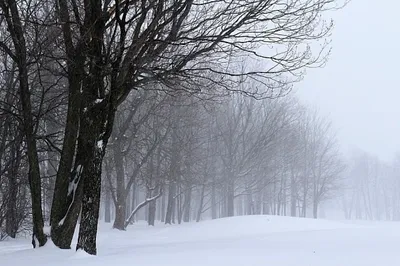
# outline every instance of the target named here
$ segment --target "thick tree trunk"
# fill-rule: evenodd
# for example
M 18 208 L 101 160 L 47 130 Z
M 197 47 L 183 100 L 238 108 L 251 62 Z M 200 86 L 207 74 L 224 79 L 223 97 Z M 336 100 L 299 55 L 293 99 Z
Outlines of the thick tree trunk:
M 80 152 L 84 155 L 83 160 L 83 169 L 82 176 L 84 185 L 83 189 L 82 206 L 80 226 L 78 241 L 76 249 L 82 249 L 88 253 L 94 255 L 97 253 L 96 242 L 98 221 L 101 196 L 101 179 L 102 163 L 108 141 L 110 137 L 113 127 L 116 109 L 116 100 L 111 94 L 105 95 L 103 60 L 102 50 L 103 48 L 103 36 L 105 29 L 104 21 L 100 18 L 102 13 L 102 5 L 100 1 L 91 1 L 89 21 L 92 29 L 89 33 L 92 38 L 88 44 L 89 72 L 91 74 L 86 77 L 83 90 L 83 107 L 80 117 L 80 128 L 78 142 L 78 153 Z M 115 90 L 115 83 L 112 82 L 110 91 Z M 125 207 L 123 210 L 125 215 Z
M 82 165 L 77 163 L 73 166 L 73 163 L 76 150 L 76 145 L 79 125 L 80 105 L 80 94 L 82 66 L 81 58 L 77 57 L 73 62 L 68 67 L 70 71 L 68 75 L 69 83 L 69 95 L 66 125 L 64 134 L 63 147 L 57 172 L 54 189 L 50 220 L 51 230 L 51 238 L 55 245 L 63 249 L 70 249 L 71 244 L 77 221 L 81 208 L 82 190 L 81 173 L 82 169 Z M 77 159 L 81 152 L 78 152 Z M 74 170 L 71 172 L 72 166 Z
M 83 175 L 84 186 L 83 190 L 82 207 L 81 218 L 78 242 L 76 249 L 82 249 L 90 254 L 95 255 L 97 251 L 96 247 L 97 227 L 98 223 L 100 202 L 101 190 L 101 167 L 105 149 L 98 147 L 95 152 L 94 158 L 92 160 L 88 160 L 84 166 Z
M 82 206 L 79 235 L 76 249 L 82 249 L 88 253 L 94 255 L 97 253 L 96 245 L 97 227 L 99 217 L 99 213 L 101 194 L 101 179 L 102 163 L 106 148 L 111 132 L 115 114 L 115 108 L 105 98 L 100 104 L 93 106 L 91 102 L 85 103 L 88 107 L 81 117 L 81 128 L 79 136 L 78 151 L 82 155 L 76 157 L 79 163 L 81 158 L 83 186 Z M 91 91 L 101 85 L 95 82 L 91 85 L 95 87 Z M 122 208 L 123 213 L 125 216 L 125 208 Z

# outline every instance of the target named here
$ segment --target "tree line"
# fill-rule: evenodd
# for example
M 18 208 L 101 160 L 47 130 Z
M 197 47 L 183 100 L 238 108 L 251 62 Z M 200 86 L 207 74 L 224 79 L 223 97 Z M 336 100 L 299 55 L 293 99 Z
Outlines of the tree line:
M 400 171 L 400 158 L 398 153 L 391 162 L 384 162 L 377 157 L 361 150 L 355 150 L 348 159 L 348 167 L 345 173 L 344 193 L 338 202 L 346 219 L 383 220 L 392 221 L 396 221 L 400 220 L 400 213 L 399 209 L 400 203 L 399 191 L 400 185 L 399 179 Z
M 0 227 L 5 226 L 6 235 L 14 236 L 23 227 L 32 227 L 32 242 L 34 246 L 44 246 L 49 238 L 58 248 L 69 248 L 78 220 L 80 225 L 77 248 L 96 255 L 96 240 L 102 185 L 107 216 L 111 215 L 110 201 L 114 202 L 115 228 L 123 229 L 130 223 L 141 206 L 146 206 L 153 217 L 157 201 L 165 201 L 165 222 L 190 219 L 194 204 L 189 197 L 198 197 L 197 220 L 204 213 L 208 200 L 215 201 L 209 208 L 219 216 L 231 216 L 240 211 L 238 205 L 239 199 L 248 196 L 246 212 L 258 212 L 255 198 L 272 196 L 265 190 L 271 182 L 280 198 L 273 209 L 285 210 L 287 169 L 279 172 L 283 159 L 295 162 L 295 155 L 285 156 L 284 140 L 276 136 L 290 134 L 295 123 L 287 123 L 291 116 L 285 110 L 292 105 L 272 99 L 285 95 L 304 74 L 306 68 L 320 66 L 325 63 L 329 47 L 324 41 L 318 49 L 311 49 L 312 42 L 328 37 L 333 25 L 321 17 L 324 12 L 337 6 L 334 0 L 210 1 L 177 0 L 105 1 L 60 0 L 55 2 L 34 0 L 0 0 L 0 174 L 1 182 Z M 316 210 L 328 187 L 321 185 L 327 177 L 327 165 L 335 160 L 321 136 L 315 133 L 313 146 L 326 145 L 325 151 L 309 157 L 329 156 L 321 160 L 315 171 L 306 175 L 314 178 L 313 189 L 308 185 L 299 185 L 289 194 L 302 193 L 304 207 L 312 193 Z M 140 188 L 147 195 L 143 203 L 134 202 L 133 191 Z M 275 170 L 280 182 L 270 180 Z M 273 149 L 279 156 L 262 154 Z M 291 174 L 294 183 L 298 184 L 299 175 Z M 45 221 L 49 223 L 50 233 L 44 231 Z M 261 103 L 253 99 L 271 99 Z M 294 146 L 286 144 L 287 148 L 298 149 Z M 264 168 L 271 163 L 271 170 Z
M 290 97 L 260 101 L 237 94 L 224 97 L 220 102 L 206 102 L 186 97 L 168 99 L 160 98 L 156 108 L 154 99 L 141 104 L 154 108 L 150 116 L 147 108 L 143 106 L 145 113 L 135 113 L 136 108 L 129 107 L 121 114 L 117 113 L 117 119 L 105 158 L 105 178 L 102 188 L 102 212 L 105 222 L 113 221 L 113 227 L 124 231 L 135 218 L 147 220 L 149 225 L 154 225 L 156 219 L 167 224 L 212 219 L 237 215 L 270 214 L 317 218 L 320 204 L 338 194 L 343 185 L 345 162 L 339 150 L 333 128 L 329 120 L 321 116 L 314 110 L 306 108 L 295 99 Z M 139 216 L 139 208 L 143 208 Z

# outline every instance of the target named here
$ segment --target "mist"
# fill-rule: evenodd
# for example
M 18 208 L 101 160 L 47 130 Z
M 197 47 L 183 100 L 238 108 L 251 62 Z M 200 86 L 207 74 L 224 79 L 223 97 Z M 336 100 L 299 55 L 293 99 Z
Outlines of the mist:
M 138 1 L 84 1 L 78 0 L 40 1 L 0 0 L 0 260 L 6 264 L 59 265 L 124 265 L 134 263 L 144 265 L 352 265 L 392 265 L 397 253 L 396 244 L 400 235 L 400 139 L 396 63 L 399 59 L 396 4 L 388 1 L 362 3 L 356 0 L 191 1 L 148 0 Z

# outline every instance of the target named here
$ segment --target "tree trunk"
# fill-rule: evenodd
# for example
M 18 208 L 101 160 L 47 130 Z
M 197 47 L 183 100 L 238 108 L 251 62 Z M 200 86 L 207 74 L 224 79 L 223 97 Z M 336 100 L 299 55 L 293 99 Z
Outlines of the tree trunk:
M 126 216 L 126 197 L 125 192 L 126 194 L 125 183 L 125 172 L 123 162 L 123 156 L 121 153 L 121 145 L 118 140 L 114 140 L 113 147 L 114 162 L 116 173 L 116 178 L 117 186 L 116 193 L 117 201 L 115 206 L 116 212 L 116 216 L 114 221 L 113 228 L 120 230 L 124 230 L 125 229 L 124 225 Z
M 16 177 L 17 179 L 16 171 L 15 173 L 13 169 L 8 175 L 8 182 L 7 201 L 6 222 L 6 234 L 12 238 L 15 238 L 17 233 L 18 228 L 17 213 L 17 182 Z
M 253 209 L 253 201 L 252 190 L 249 188 L 247 188 L 246 191 L 247 195 L 246 196 L 246 215 L 250 215 L 254 214 Z
M 197 213 L 196 222 L 199 222 L 201 220 L 202 210 L 203 212 L 204 196 L 205 190 L 205 186 L 203 183 L 200 195 L 200 198 L 199 205 Z
M 163 193 L 161 200 L 160 220 L 163 224 L 165 222 L 166 212 L 166 206 L 165 206 L 166 201 L 166 197 Z
M 97 251 L 96 247 L 97 227 L 98 223 L 100 202 L 101 190 L 101 166 L 103 157 L 102 150 L 96 152 L 95 157 L 86 164 L 83 173 L 84 186 L 83 190 L 82 207 L 80 226 L 78 241 L 76 249 L 82 249 L 90 254 L 95 255 Z
M 111 223 L 111 192 L 109 187 L 107 185 L 106 189 L 105 204 L 105 213 L 104 211 L 105 216 L 104 217 L 105 223 Z
M 17 199 L 18 191 L 19 187 L 17 179 L 18 174 L 18 170 L 20 166 L 21 156 L 20 146 L 22 141 L 20 137 L 17 137 L 14 141 L 10 148 L 10 155 L 11 165 L 7 174 L 8 180 L 7 202 L 6 219 L 6 234 L 12 238 L 15 238 L 19 227 L 18 211 L 22 211 L 23 210 L 18 210 L 17 205 Z
M 132 199 L 131 206 L 131 211 L 133 211 L 138 201 L 137 199 L 138 193 L 137 188 L 136 190 L 137 185 L 136 187 L 136 183 L 135 181 L 132 185 L 131 191 L 132 195 L 131 194 Z M 133 223 L 135 221 L 135 217 L 133 217 L 130 222 Z
M 27 56 L 26 42 L 24 34 L 23 24 L 21 21 L 16 1 L 9 1 L 9 6 L 4 5 L 2 6 L 3 12 L 7 14 L 6 19 L 8 30 L 11 34 L 16 56 L 15 60 L 18 68 L 19 94 L 22 108 L 23 126 L 23 131 L 25 136 L 27 149 L 27 154 L 29 166 L 29 171 L 28 176 L 30 188 L 32 208 L 33 228 L 33 239 L 32 243 L 35 248 L 36 244 L 35 239 L 39 241 L 39 246 L 43 246 L 47 241 L 47 237 L 44 233 L 43 228 L 44 224 L 42 210 L 41 181 L 37 146 L 34 129 L 34 123 L 31 102 L 31 96 L 28 79 L 29 78 Z
M 185 197 L 185 201 L 183 209 L 183 221 L 185 222 L 189 222 L 190 220 L 191 202 L 192 191 L 192 187 L 190 185 L 186 188 Z
M 215 179 L 212 185 L 211 196 L 211 217 L 212 219 L 216 219 L 217 217 L 217 207 L 216 196 Z
M 148 219 L 148 225 L 153 226 L 155 225 L 156 209 L 156 200 L 149 202 Z
M 227 199 L 226 197 L 227 203 L 227 207 L 226 205 L 227 211 L 227 217 L 233 217 L 234 215 L 234 180 L 233 176 L 229 175 L 230 179 L 228 180 L 227 191 Z
M 314 200 L 313 205 L 313 218 L 316 219 L 318 218 L 318 201 L 316 200 Z
M 297 188 L 295 178 L 293 171 L 292 171 L 291 175 L 290 186 L 291 191 L 290 192 L 290 214 L 292 217 L 296 217 L 297 214 L 296 213 L 297 192 Z
M 82 249 L 88 253 L 94 255 L 97 253 L 96 245 L 97 227 L 99 217 L 99 213 L 101 194 L 101 179 L 102 163 L 106 148 L 111 132 L 115 114 L 115 107 L 105 99 L 99 105 L 91 106 L 94 101 L 91 97 L 91 102 L 87 103 L 87 109 L 81 117 L 81 128 L 79 136 L 78 151 L 81 156 L 77 156 L 77 161 L 82 160 L 83 195 L 82 200 L 82 206 L 80 226 L 78 241 L 76 249 Z M 97 80 L 88 83 L 92 86 L 89 91 L 92 92 L 100 86 L 101 81 Z M 122 208 L 123 213 L 125 216 L 125 208 Z
M 172 135 L 171 148 L 172 148 L 170 162 L 169 177 L 168 200 L 166 209 L 165 224 L 172 224 L 174 217 L 175 203 L 176 205 L 175 198 L 177 186 L 178 175 L 180 171 L 180 162 L 179 164 L 180 158 L 179 143 L 177 137 L 177 128 L 179 125 L 179 121 L 175 119 L 174 126 L 172 131 Z M 176 119 L 178 118 L 173 118 Z
M 168 192 L 168 200 L 166 209 L 165 224 L 172 224 L 174 211 L 175 203 L 176 185 L 176 183 L 174 182 L 170 182 Z

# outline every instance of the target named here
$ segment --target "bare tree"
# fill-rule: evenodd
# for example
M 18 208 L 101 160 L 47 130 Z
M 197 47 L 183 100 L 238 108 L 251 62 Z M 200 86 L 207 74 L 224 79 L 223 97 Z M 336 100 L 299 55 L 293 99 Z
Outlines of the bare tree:
M 43 230 L 43 218 L 41 202 L 41 181 L 37 139 L 28 67 L 30 59 L 44 59 L 46 55 L 40 46 L 28 46 L 25 38 L 33 36 L 47 47 L 61 46 L 63 49 L 55 49 L 54 62 L 60 75 L 66 77 L 68 98 L 63 141 L 61 146 L 50 219 L 52 240 L 59 248 L 69 248 L 80 211 L 81 215 L 79 236 L 77 248 L 92 254 L 96 254 L 96 236 L 99 213 L 102 162 L 111 133 L 117 108 L 127 97 L 131 91 L 161 82 L 167 85 L 163 90 L 197 92 L 200 88 L 207 93 L 213 93 L 208 88 L 236 89 L 237 76 L 246 76 L 265 86 L 251 86 L 248 90 L 234 89 L 255 97 L 275 97 L 290 89 L 292 83 L 302 76 L 304 69 L 309 66 L 317 66 L 324 62 L 325 48 L 313 55 L 308 45 L 310 41 L 320 39 L 328 34 L 332 26 L 321 19 L 321 13 L 332 7 L 334 0 L 289 1 L 282 4 L 280 0 L 268 1 L 252 1 L 216 2 L 187 0 L 183 1 L 92 1 L 88 2 L 60 0 L 54 6 L 42 1 L 33 1 L 31 5 L 42 12 L 26 12 L 29 7 L 14 0 L 1 0 L 0 23 L 8 29 L 0 43 L 0 48 L 7 53 L 18 66 L 19 91 L 29 166 L 30 187 L 33 213 L 34 234 L 41 246 L 47 242 Z M 268 67 L 244 72 L 232 65 L 232 59 L 248 56 L 263 60 Z M 263 45 L 276 47 L 263 52 L 257 49 Z

